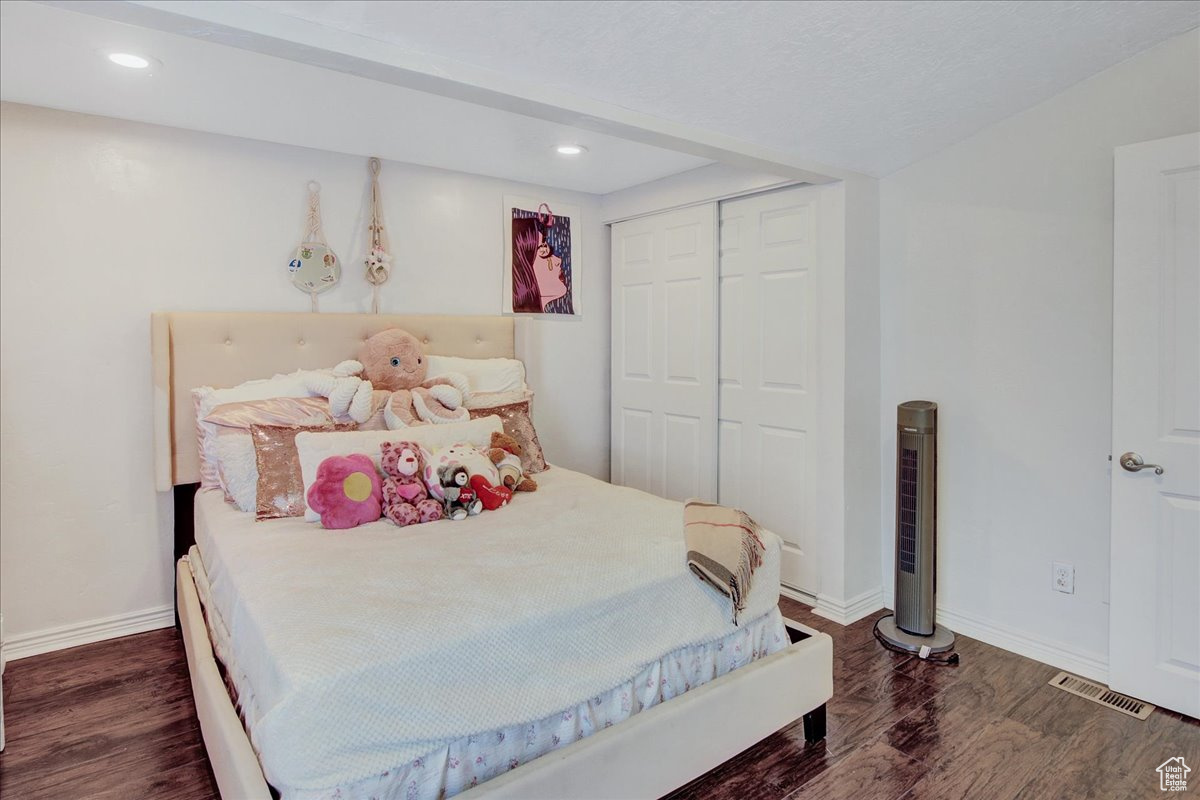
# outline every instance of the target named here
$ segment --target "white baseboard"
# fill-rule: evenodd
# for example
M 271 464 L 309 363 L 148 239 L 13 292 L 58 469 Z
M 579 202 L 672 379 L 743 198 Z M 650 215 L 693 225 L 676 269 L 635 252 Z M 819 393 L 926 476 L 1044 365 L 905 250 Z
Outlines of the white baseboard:
M 814 613 L 843 625 L 848 625 L 884 607 L 881 589 L 870 590 L 845 603 L 836 600 L 828 596 L 810 593 L 781 584 L 780 595 L 805 604 L 813 608 Z
M 816 595 L 781 584 L 780 589 L 781 596 L 791 599 L 814 608 L 817 603 L 817 599 Z
M 174 626 L 174 606 L 168 605 L 159 607 L 78 623 L 13 636 L 3 643 L 3 661 L 10 662 L 32 656 L 104 640 Z
M 1108 661 L 1106 655 L 1077 649 L 973 615 L 939 607 L 936 612 L 937 622 L 958 633 L 999 648 L 1105 684 L 1108 680 Z M 891 608 L 884 600 L 882 590 L 872 590 L 843 603 L 824 595 L 812 595 L 783 586 L 780 595 L 814 606 L 814 613 L 842 625 L 848 625 L 882 608 Z
M 814 613 L 844 626 L 849 625 L 869 615 L 885 606 L 881 587 L 877 587 L 845 601 L 826 595 L 818 594 Z
M 1078 649 L 969 614 L 939 607 L 935 613 L 937 622 L 958 633 L 994 646 L 1105 684 L 1108 680 L 1108 661 L 1105 655 Z

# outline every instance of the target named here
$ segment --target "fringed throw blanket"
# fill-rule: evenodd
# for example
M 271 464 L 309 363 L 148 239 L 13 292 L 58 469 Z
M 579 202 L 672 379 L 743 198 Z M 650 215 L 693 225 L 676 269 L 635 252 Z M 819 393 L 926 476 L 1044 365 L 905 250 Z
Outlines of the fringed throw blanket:
M 697 500 L 689 500 L 684 507 L 685 540 L 689 567 L 704 581 L 731 599 L 733 608 L 732 622 L 737 625 L 739 614 L 744 608 L 754 571 L 762 563 L 764 550 L 757 523 L 743 511 Z

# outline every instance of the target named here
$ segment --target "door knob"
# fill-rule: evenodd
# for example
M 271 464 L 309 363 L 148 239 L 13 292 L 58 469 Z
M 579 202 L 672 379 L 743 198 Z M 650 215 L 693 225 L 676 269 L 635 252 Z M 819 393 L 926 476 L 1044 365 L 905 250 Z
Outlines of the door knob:
M 1144 463 L 1142 457 L 1135 452 L 1130 451 L 1123 454 L 1119 460 L 1121 466 L 1126 470 L 1132 472 L 1138 472 L 1144 469 L 1153 469 L 1156 475 L 1161 475 L 1165 472 L 1162 466 L 1155 464 L 1148 464 Z

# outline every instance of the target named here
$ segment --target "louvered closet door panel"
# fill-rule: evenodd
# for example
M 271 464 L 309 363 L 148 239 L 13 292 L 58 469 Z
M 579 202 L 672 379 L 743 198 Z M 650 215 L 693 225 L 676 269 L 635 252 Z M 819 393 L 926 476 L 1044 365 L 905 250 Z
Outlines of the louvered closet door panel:
M 676 500 L 693 497 L 716 498 L 716 369 L 715 246 L 716 206 L 710 204 L 623 222 L 612 226 L 613 325 L 612 330 L 612 481 Z
M 781 576 L 784 584 L 810 592 L 817 588 L 816 573 L 813 487 L 816 410 L 815 362 L 818 187 L 800 187 L 723 202 L 720 210 L 719 329 L 719 502 L 743 508 L 762 524 L 779 534 L 785 542 Z

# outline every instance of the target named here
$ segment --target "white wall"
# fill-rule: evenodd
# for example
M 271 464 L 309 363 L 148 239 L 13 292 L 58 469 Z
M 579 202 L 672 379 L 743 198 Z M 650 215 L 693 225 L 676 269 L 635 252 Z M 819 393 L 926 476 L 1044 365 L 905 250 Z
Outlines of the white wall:
M 880 608 L 881 575 L 877 568 L 878 538 L 874 533 L 881 526 L 876 466 L 881 459 L 879 418 L 881 354 L 880 331 L 880 184 L 875 178 L 854 178 L 845 180 L 845 291 L 845 377 L 844 422 L 845 583 L 842 598 L 847 605 L 847 620 Z
M 895 405 L 910 398 L 939 402 L 939 604 L 944 620 L 962 631 L 1019 649 L 1046 661 L 1103 677 L 1107 658 L 1112 261 L 1112 148 L 1200 129 L 1200 34 L 1192 31 L 1099 74 L 1052 99 L 881 181 L 882 299 L 882 544 L 886 599 L 891 603 L 893 564 Z M 1077 592 L 1072 596 L 1051 591 L 1051 560 L 1075 564 Z
M 880 528 L 878 466 L 880 460 L 878 407 L 880 402 L 879 275 L 879 184 L 875 178 L 851 178 L 819 187 L 821 194 L 820 268 L 817 278 L 819 302 L 817 342 L 819 382 L 816 472 L 813 477 L 820 500 L 817 517 L 820 574 L 815 613 L 846 625 L 882 607 L 878 532 Z
M 151 310 L 307 310 L 310 301 L 287 281 L 285 263 L 303 231 L 306 180 L 320 180 L 326 235 L 346 267 L 342 284 L 320 299 L 322 311 L 369 311 L 370 291 L 361 271 L 368 197 L 365 159 L 336 154 L 5 103 L 0 116 L 0 427 L 3 447 L 0 504 L 0 600 L 9 641 L 18 646 L 38 632 L 151 609 L 148 625 L 172 600 L 170 497 L 153 492 L 149 317 Z M 381 177 L 395 268 L 382 300 L 383 312 L 498 314 L 501 306 L 502 195 L 533 192 L 530 186 L 386 161 Z M 584 212 L 582 318 L 565 321 L 520 320 L 517 341 L 535 391 L 535 421 L 549 460 L 607 479 L 609 440 L 609 241 L 596 196 L 552 192 Z

